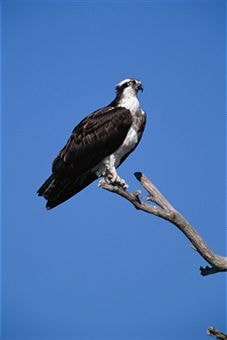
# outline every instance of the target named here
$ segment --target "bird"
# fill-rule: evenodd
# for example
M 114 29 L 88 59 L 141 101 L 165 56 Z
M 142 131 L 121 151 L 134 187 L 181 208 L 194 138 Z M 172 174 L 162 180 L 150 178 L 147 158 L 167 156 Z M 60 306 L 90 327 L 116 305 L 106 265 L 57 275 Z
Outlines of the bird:
M 137 96 L 140 89 L 143 93 L 143 86 L 140 80 L 133 78 L 129 78 L 123 80 L 115 86 L 116 95 L 113 101 L 108 105 L 95 111 L 83 119 L 73 130 L 66 144 L 60 151 L 52 163 L 52 173 L 37 191 L 38 195 L 47 200 L 46 207 L 49 210 L 59 205 L 78 193 L 98 178 L 102 178 L 99 184 L 103 181 L 108 184 L 116 185 L 126 190 L 128 186 L 124 179 L 119 176 L 116 170 L 136 147 L 140 141 L 146 124 L 146 113 L 141 107 Z

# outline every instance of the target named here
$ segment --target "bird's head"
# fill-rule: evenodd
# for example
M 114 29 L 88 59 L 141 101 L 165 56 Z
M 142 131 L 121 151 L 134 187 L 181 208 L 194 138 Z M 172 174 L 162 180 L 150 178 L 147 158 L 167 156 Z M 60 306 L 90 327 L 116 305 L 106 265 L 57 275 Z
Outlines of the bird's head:
M 139 90 L 143 91 L 143 86 L 140 80 L 138 80 L 133 78 L 131 79 L 126 79 L 117 84 L 116 87 L 117 94 L 123 94 L 125 92 L 130 92 L 136 95 Z

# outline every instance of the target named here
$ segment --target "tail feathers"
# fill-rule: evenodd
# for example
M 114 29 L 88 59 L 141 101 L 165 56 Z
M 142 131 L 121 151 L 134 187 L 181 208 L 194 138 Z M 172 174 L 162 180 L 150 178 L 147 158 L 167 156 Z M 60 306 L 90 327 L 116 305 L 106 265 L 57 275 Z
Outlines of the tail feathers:
M 55 178 L 53 174 L 47 179 L 37 192 L 39 196 L 43 196 L 47 201 L 46 208 L 51 209 L 67 200 L 93 182 L 97 177 L 95 174 L 88 172 L 76 178 L 69 177 L 63 178 Z
M 43 196 L 46 200 L 48 200 L 52 199 L 61 193 L 62 190 L 64 190 L 64 188 L 67 183 L 67 182 L 64 178 L 62 179 L 58 178 L 53 175 L 51 175 L 44 183 L 39 189 L 37 192 L 39 196 Z
M 48 197 L 51 192 L 55 187 L 55 184 L 56 180 L 52 174 L 43 184 L 38 190 L 37 192 L 39 196 L 43 196 L 44 198 L 48 199 Z

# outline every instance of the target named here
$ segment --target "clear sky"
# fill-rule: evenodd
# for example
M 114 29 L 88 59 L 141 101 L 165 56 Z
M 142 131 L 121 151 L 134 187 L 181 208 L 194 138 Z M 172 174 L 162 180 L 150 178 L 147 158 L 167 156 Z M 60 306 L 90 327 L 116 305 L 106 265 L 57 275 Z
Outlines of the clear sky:
M 36 196 L 36 191 L 50 173 L 51 162 L 65 142 L 76 124 L 86 115 L 112 101 L 115 84 L 127 77 L 139 78 L 144 84 L 144 92 L 139 94 L 141 104 L 149 118 L 141 144 L 119 169 L 119 173 L 129 184 L 132 191 L 140 187 L 132 174 L 136 171 L 142 171 L 152 180 L 170 201 L 194 226 L 214 251 L 221 255 L 225 254 L 225 79 L 225 1 L 199 1 L 124 1 L 120 2 L 90 1 L 2 1 L 2 43 L 3 149 L 3 174 L 2 283 L 2 330 L 4 340 L 27 339 L 122 340 L 207 339 L 206 330 L 208 326 L 215 326 L 226 332 L 226 306 L 225 274 L 201 277 L 198 266 L 207 264 L 191 247 L 189 243 L 174 226 L 153 216 L 136 210 L 126 201 L 97 187 L 97 181 L 70 200 L 53 210 L 46 212 L 44 200 Z

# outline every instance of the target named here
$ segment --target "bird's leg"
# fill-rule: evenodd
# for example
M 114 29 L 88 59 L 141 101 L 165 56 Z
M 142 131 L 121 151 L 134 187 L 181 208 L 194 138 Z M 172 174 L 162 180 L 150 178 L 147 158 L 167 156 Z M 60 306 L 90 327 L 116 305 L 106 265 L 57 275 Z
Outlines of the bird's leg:
M 117 185 L 123 188 L 123 189 L 127 189 L 128 187 L 127 183 L 118 175 L 115 167 L 106 167 L 105 172 L 103 176 L 106 183 L 108 184 Z M 101 180 L 100 183 L 101 185 Z

